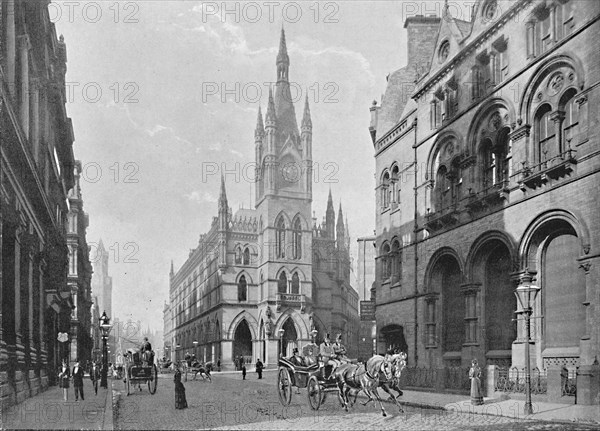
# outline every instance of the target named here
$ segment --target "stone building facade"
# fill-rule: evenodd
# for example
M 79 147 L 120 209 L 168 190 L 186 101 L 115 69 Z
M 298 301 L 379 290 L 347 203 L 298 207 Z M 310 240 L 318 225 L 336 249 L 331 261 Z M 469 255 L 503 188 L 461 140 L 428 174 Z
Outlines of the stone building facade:
M 255 209 L 240 209 L 234 215 L 228 205 L 224 178 L 222 178 L 218 209 L 209 232 L 200 236 L 198 246 L 190 252 L 189 258 L 176 273 L 172 266 L 170 277 L 170 310 L 173 320 L 169 343 L 176 359 L 182 359 L 186 352 L 195 353 L 200 360 L 221 360 L 222 367 L 228 368 L 241 356 L 249 363 L 261 358 L 267 366 L 276 366 L 279 354 L 290 355 L 294 347 L 301 347 L 311 341 L 311 332 L 316 330 L 318 342 L 326 332 L 342 334 L 350 354 L 356 357 L 358 329 L 358 295 L 350 284 L 350 255 L 341 205 L 336 219 L 330 192 L 324 223 L 318 225 L 312 214 L 312 123 L 307 99 L 301 124 L 298 128 L 288 77 L 289 65 L 285 36 L 282 29 L 277 65 L 277 81 L 274 94 L 270 91 L 265 119 L 259 110 L 255 135 L 256 185 Z
M 455 19 L 445 7 L 443 18 L 414 16 L 407 18 L 409 65 L 414 65 L 414 73 L 405 82 L 408 67 L 391 75 L 382 104 L 371 106 L 371 133 L 375 150 L 378 183 L 376 191 L 377 247 L 376 312 L 380 350 L 394 345 L 408 350 L 409 364 L 437 368 L 467 365 L 473 357 L 490 366 L 524 367 L 525 335 L 522 314 L 513 322 L 517 310 L 515 287 L 532 282 L 542 288 L 533 307 L 531 365 L 545 371 L 565 367 L 577 375 L 577 403 L 588 403 L 594 398 L 591 381 L 600 354 L 599 333 L 600 222 L 596 197 L 600 192 L 599 114 L 600 96 L 600 53 L 595 47 L 600 28 L 600 3 L 574 0 L 548 1 L 509 1 L 481 0 L 475 3 L 470 21 Z M 553 384 L 548 373 L 548 393 L 557 391 Z
M 69 253 L 69 262 L 67 283 L 71 292 L 74 307 L 71 312 L 71 327 L 70 360 L 74 362 L 77 358 L 82 364 L 92 359 L 92 352 L 94 348 L 94 342 L 92 338 L 93 325 L 98 325 L 98 320 L 92 322 L 92 307 L 93 303 L 91 286 L 92 270 L 92 265 L 89 258 L 89 250 L 86 237 L 86 230 L 89 224 L 89 215 L 83 211 L 83 201 L 80 184 L 82 168 L 81 162 L 77 160 L 75 163 L 74 174 L 75 185 L 68 193 L 69 205 L 67 232 L 67 245 Z
M 57 37 L 54 24 L 50 22 L 46 2 L 6 0 L 0 3 L 0 229 L 1 262 L 0 295 L 1 310 L 0 349 L 0 386 L 3 408 L 37 394 L 53 382 L 61 359 L 69 356 L 69 340 L 58 342 L 58 333 L 70 334 L 73 299 L 67 281 L 68 259 L 67 236 L 68 192 L 75 184 L 75 163 L 72 146 L 74 140 L 71 119 L 66 116 L 65 101 L 66 46 L 62 37 Z

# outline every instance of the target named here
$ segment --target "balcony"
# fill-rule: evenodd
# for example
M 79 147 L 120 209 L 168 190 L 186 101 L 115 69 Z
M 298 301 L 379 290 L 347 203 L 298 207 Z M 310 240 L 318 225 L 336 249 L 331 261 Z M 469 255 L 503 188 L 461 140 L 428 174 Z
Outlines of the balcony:
M 469 195 L 464 199 L 466 208 L 470 215 L 473 215 L 479 212 L 485 211 L 490 208 L 500 205 L 503 201 L 508 199 L 509 191 L 509 181 L 503 180 L 489 186 L 478 192 L 469 191 Z
M 425 216 L 426 220 L 425 224 L 427 229 L 431 232 L 437 231 L 457 223 L 458 219 L 459 212 L 455 203 L 450 206 L 443 208 L 438 211 L 432 213 L 428 212 Z
M 276 308 L 278 312 L 281 311 L 282 306 L 295 308 L 299 307 L 301 312 L 304 313 L 306 306 L 306 299 L 304 294 L 280 293 L 278 293 L 276 297 Z
M 520 182 L 520 188 L 524 191 L 526 187 L 533 189 L 543 186 L 550 178 L 555 180 L 568 176 L 573 170 L 573 166 L 578 162 L 574 156 L 575 150 L 570 149 L 562 153 L 546 160 L 532 167 L 528 167 L 525 163 L 521 172 L 522 178 Z

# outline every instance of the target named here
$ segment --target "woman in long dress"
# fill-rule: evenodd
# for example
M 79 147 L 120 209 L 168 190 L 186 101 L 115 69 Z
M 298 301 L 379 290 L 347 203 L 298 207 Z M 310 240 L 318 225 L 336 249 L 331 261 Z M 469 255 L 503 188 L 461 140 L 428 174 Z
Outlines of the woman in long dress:
M 175 386 L 175 409 L 183 409 L 188 407 L 188 406 L 185 394 L 185 388 L 181 380 L 181 372 L 177 366 L 174 378 Z
M 472 359 L 472 365 L 469 371 L 469 377 L 471 380 L 471 389 L 470 393 L 472 405 L 484 405 L 481 383 L 481 370 L 476 359 Z

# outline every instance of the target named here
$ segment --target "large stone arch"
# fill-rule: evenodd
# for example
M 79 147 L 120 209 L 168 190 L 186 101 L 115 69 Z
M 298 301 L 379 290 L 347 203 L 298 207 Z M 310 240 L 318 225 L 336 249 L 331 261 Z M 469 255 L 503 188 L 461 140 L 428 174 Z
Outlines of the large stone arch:
M 475 114 L 468 130 L 467 137 L 468 148 L 471 154 L 476 154 L 479 139 L 478 137 L 480 129 L 484 126 L 484 122 L 494 111 L 503 110 L 507 110 L 506 114 L 508 118 L 502 118 L 503 123 L 501 127 L 513 125 L 516 121 L 516 114 L 513 104 L 503 98 L 497 97 L 493 97 L 485 102 L 478 110 Z
M 424 287 L 426 292 L 429 292 L 429 285 L 432 271 L 435 267 L 439 260 L 445 256 L 450 256 L 456 259 L 459 265 L 461 273 L 464 275 L 464 263 L 461 257 L 453 248 L 445 246 L 435 251 L 430 258 L 425 272 L 424 281 Z
M 274 334 L 278 334 L 279 329 L 283 329 L 282 328 L 288 318 L 291 318 L 295 325 L 298 336 L 298 338 L 303 339 L 309 339 L 309 334 L 310 330 L 304 321 L 300 316 L 298 312 L 292 309 L 287 309 L 281 313 L 274 326 Z
M 526 124 L 531 124 L 532 118 L 530 118 L 531 112 L 531 107 L 534 96 L 545 78 L 554 71 L 565 66 L 573 70 L 574 74 L 573 81 L 580 91 L 585 85 L 585 78 L 583 65 L 579 58 L 573 55 L 560 54 L 551 57 L 539 65 L 526 84 L 519 106 L 519 110 L 518 114 L 520 119 Z
M 582 254 L 588 254 L 591 248 L 589 231 L 582 218 L 576 212 L 559 209 L 553 209 L 545 212 L 539 215 L 528 225 L 523 234 L 518 251 L 519 267 L 522 271 L 527 268 L 531 271 L 536 271 L 538 264 L 536 256 L 537 250 L 539 243 L 538 233 L 542 230 L 543 226 L 553 222 L 562 221 L 570 225 L 573 229 L 580 242 Z
M 498 230 L 492 230 L 481 234 L 472 244 L 466 259 L 464 271 L 465 279 L 469 282 L 474 282 L 473 268 L 477 259 L 481 252 L 489 242 L 498 241 L 502 243 L 506 246 L 510 253 L 513 271 L 518 271 L 517 246 L 515 242 L 508 233 Z
M 228 329 L 227 334 L 227 339 L 233 340 L 236 328 L 242 320 L 246 320 L 250 329 L 251 333 L 253 339 L 258 339 L 258 322 L 248 311 L 244 310 L 239 313 L 232 321 Z
M 458 155 L 463 147 L 463 139 L 461 135 L 451 129 L 440 133 L 436 138 L 429 152 L 427 162 L 427 168 L 425 176 L 425 180 L 433 180 L 435 177 L 435 162 L 439 154 L 444 150 L 447 145 L 447 142 L 454 140 L 455 143 L 452 150 L 453 154 Z M 448 162 L 454 157 L 450 156 Z

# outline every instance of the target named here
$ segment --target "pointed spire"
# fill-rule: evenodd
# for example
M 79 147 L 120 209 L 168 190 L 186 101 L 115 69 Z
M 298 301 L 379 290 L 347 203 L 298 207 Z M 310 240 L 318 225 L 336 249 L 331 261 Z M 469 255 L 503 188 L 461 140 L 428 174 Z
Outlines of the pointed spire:
M 275 106 L 273 96 L 272 89 L 273 88 L 269 87 L 269 95 L 267 111 L 265 119 L 265 121 L 268 128 L 271 122 L 274 127 L 275 125 L 276 119 Z
M 303 130 L 308 129 L 312 129 L 312 124 L 309 105 L 308 94 L 306 94 L 304 111 L 301 126 Z
M 223 173 L 221 175 L 221 183 L 219 201 L 219 208 L 223 208 L 227 209 L 227 199 L 225 185 L 225 181 Z
M 339 226 L 344 227 L 344 220 L 343 216 L 341 200 L 339 204 L 338 218 L 337 223 L 339 229 Z
M 326 214 L 325 219 L 326 217 L 325 227 L 327 234 L 328 238 L 335 239 L 335 214 L 333 206 L 333 202 L 332 197 L 331 190 L 330 188 L 328 198 Z
M 170 275 L 172 278 L 174 275 L 174 264 L 173 260 L 171 260 Z
M 263 137 L 265 132 L 264 129 L 264 125 L 262 116 L 261 107 L 259 106 L 257 122 L 255 133 L 255 138 L 259 139 Z
M 282 24 L 280 39 L 279 51 L 277 57 L 276 64 L 285 63 L 283 64 L 289 65 L 289 56 L 288 56 L 286 43 L 285 32 Z

